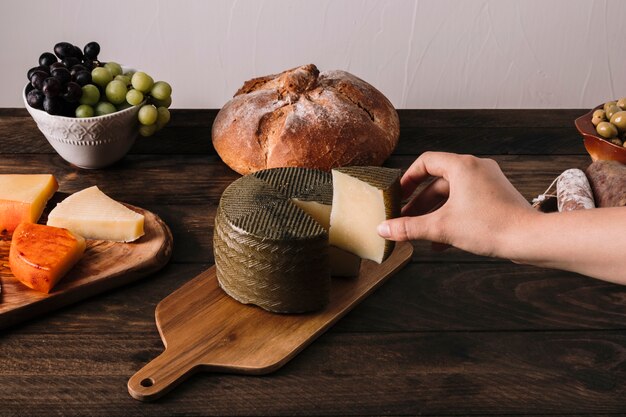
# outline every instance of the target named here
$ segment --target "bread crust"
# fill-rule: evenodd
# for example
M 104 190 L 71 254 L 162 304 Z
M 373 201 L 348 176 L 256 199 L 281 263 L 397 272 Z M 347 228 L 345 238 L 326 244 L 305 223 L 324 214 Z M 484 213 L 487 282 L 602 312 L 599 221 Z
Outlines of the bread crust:
M 224 162 L 241 175 L 268 168 L 295 166 L 329 170 L 334 167 L 353 165 L 381 165 L 389 156 L 397 144 L 399 136 L 399 122 L 397 112 L 387 98 L 370 84 L 347 72 L 339 70 L 320 72 L 313 63 L 282 72 L 246 81 L 231 100 L 225 104 L 216 117 L 212 129 L 213 146 Z

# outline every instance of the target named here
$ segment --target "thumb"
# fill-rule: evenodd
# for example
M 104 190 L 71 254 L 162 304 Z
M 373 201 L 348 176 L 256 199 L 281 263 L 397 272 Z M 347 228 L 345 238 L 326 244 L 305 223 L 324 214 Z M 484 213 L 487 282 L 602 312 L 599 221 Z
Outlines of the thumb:
M 428 215 L 416 216 L 412 217 L 406 216 L 384 221 L 377 228 L 378 234 L 385 239 L 396 241 L 402 241 L 424 239 L 427 232 L 425 225 L 425 219 Z

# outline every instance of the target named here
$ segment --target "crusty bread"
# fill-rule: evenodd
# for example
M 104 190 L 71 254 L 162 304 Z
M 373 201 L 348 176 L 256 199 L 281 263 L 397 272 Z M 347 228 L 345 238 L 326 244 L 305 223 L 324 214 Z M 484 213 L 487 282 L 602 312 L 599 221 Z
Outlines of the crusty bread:
M 351 74 L 341 70 L 320 72 L 315 65 L 310 64 L 272 75 L 253 79 L 246 82 L 218 113 L 212 128 L 213 145 L 224 162 L 241 175 L 268 168 L 294 166 L 329 170 L 334 167 L 353 165 L 381 165 L 390 155 L 398 142 L 399 134 L 399 122 L 397 113 L 387 98 L 371 85 Z

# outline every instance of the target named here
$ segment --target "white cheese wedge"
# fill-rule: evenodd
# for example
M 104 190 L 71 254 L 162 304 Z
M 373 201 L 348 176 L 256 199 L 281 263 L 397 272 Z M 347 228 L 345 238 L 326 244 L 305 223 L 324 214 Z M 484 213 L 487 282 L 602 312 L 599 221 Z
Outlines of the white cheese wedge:
M 394 243 L 379 236 L 377 232 L 377 227 L 382 221 L 399 216 L 401 194 L 399 178 L 401 174 L 399 170 L 377 167 L 345 167 L 332 170 L 333 184 L 333 196 L 330 222 L 329 239 L 330 244 L 369 260 L 379 263 L 383 262 L 392 252 Z
M 331 276 L 344 277 L 352 277 L 359 276 L 361 260 L 358 256 L 334 246 L 329 246 L 329 259 L 331 271 Z M 324 204 L 314 201 L 305 201 L 293 198 L 292 202 L 314 219 L 328 231 L 330 227 L 330 221 L 332 206 L 328 204 Z
M 130 209 L 103 193 L 96 185 L 73 194 L 68 197 L 56 206 L 49 214 L 47 224 L 52 226 L 65 228 L 88 239 L 127 242 L 135 241 L 144 234 L 144 216 Z

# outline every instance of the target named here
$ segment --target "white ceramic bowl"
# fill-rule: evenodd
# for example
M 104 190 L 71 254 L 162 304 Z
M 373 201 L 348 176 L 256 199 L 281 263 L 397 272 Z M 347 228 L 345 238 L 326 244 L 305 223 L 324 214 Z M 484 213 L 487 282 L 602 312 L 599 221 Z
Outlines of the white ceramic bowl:
M 87 118 L 78 118 L 50 115 L 44 111 L 32 108 L 26 101 L 26 92 L 24 88 L 23 97 L 25 106 L 40 130 L 58 154 L 66 161 L 81 168 L 90 169 L 102 168 L 112 164 L 123 158 L 135 142 L 139 129 L 139 124 L 137 116 L 140 106 L 134 106 L 127 109 L 106 115 Z

